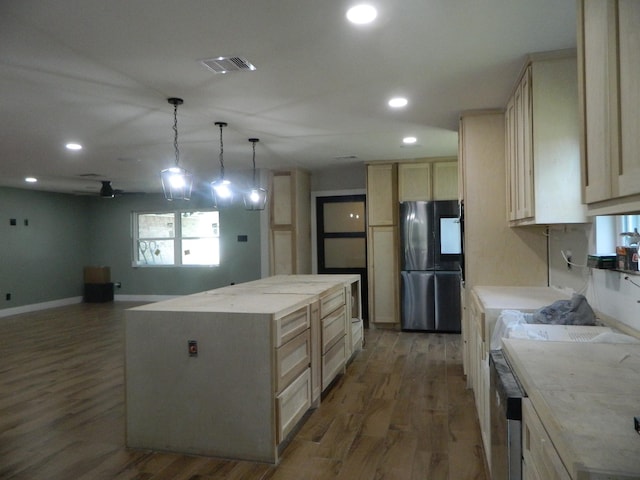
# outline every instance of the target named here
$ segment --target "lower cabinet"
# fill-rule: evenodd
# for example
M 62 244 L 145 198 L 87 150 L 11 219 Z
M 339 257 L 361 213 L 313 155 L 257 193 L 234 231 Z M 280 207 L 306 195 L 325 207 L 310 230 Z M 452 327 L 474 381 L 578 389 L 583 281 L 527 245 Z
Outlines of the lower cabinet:
M 553 445 L 540 419 L 529 398 L 522 398 L 522 423 L 523 467 L 523 479 L 528 480 L 571 480 L 571 477 L 561 460 L 559 455 Z
M 323 375 L 322 388 L 324 391 L 338 374 L 344 371 L 346 358 L 346 351 L 345 338 L 344 336 L 324 354 L 322 360 L 322 367 Z
M 489 360 L 489 351 L 484 336 L 485 314 L 476 295 L 472 293 L 470 297 L 469 314 L 468 324 L 469 328 L 468 340 L 469 344 L 468 348 L 469 352 L 468 367 L 469 386 L 473 389 L 475 401 L 487 464 L 490 465 L 491 453 L 490 395 Z
M 311 405 L 311 373 L 309 368 L 308 368 L 276 397 L 277 436 L 277 444 L 281 443 L 291 431 L 297 423 L 304 415 Z

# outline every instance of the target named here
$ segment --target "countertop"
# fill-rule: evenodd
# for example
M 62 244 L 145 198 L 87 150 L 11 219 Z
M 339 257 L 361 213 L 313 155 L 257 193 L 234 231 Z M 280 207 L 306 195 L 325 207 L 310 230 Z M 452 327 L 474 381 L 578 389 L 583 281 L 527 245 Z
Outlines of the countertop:
M 640 436 L 634 429 L 633 417 L 640 414 L 640 344 L 613 344 L 546 342 L 527 340 L 504 339 L 503 348 L 514 371 L 536 410 L 565 466 L 574 479 L 640 479 Z
M 505 309 L 519 310 L 525 312 L 531 312 L 545 306 L 549 305 L 558 300 L 571 298 L 571 295 L 561 290 L 551 287 L 539 287 L 531 286 L 527 287 L 515 286 L 477 286 L 472 289 L 476 292 L 484 307 L 486 314 L 499 312 Z
M 131 310 L 166 311 L 218 312 L 244 314 L 258 313 L 283 315 L 309 304 L 330 291 L 360 280 L 360 275 L 327 275 L 281 275 L 197 293 L 132 308 Z
M 502 310 L 518 310 L 524 312 L 533 312 L 558 300 L 570 299 L 571 295 L 564 291 L 552 287 L 520 286 L 477 286 L 473 288 L 473 293 L 480 303 L 484 312 L 484 323 L 480 326 L 485 342 L 490 342 L 496 321 Z

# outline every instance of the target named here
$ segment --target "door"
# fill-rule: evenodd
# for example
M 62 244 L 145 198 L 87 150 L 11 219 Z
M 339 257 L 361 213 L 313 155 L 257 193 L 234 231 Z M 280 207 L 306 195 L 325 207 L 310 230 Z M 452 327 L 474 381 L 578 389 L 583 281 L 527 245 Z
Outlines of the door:
M 361 276 L 362 313 L 364 324 L 368 326 L 367 263 L 366 228 L 365 214 L 365 195 L 350 195 L 346 196 L 316 197 L 318 274 L 342 274 L 355 273 Z

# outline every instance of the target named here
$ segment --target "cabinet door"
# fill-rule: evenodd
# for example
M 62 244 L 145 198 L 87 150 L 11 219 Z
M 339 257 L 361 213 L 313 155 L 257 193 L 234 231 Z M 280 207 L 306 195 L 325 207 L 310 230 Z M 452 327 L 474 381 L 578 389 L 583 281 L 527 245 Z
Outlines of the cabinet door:
M 529 66 L 523 76 L 516 95 L 516 123 L 517 187 L 517 218 L 522 219 L 532 217 L 534 213 L 533 190 L 533 164 L 532 131 L 531 88 L 531 67 Z
M 291 172 L 275 172 L 272 179 L 271 204 L 271 226 L 278 226 L 292 225 L 293 221 L 293 203 L 294 199 L 293 182 Z
M 619 77 L 620 113 L 620 153 L 621 157 L 618 181 L 618 196 L 640 193 L 640 86 L 639 82 L 640 77 L 640 3 L 636 0 L 618 0 Z
M 433 200 L 454 200 L 458 199 L 458 166 L 457 161 L 452 161 L 450 162 L 437 162 L 433 163 Z
M 286 275 L 295 273 L 295 258 L 294 233 L 291 229 L 286 230 L 272 230 L 271 272 L 275 275 Z
M 393 227 L 386 227 L 370 227 L 368 243 L 369 255 L 369 269 L 368 273 L 369 285 L 369 301 L 370 307 L 369 311 L 370 317 L 374 323 L 398 323 L 399 316 L 398 297 L 398 258 L 397 229 Z
M 397 172 L 395 164 L 376 164 L 367 166 L 367 218 L 369 226 L 380 225 L 395 225 L 397 222 Z
M 516 118 L 515 99 L 513 96 L 508 102 L 505 113 L 505 132 L 506 152 L 505 150 L 507 173 L 507 206 L 509 220 L 516 220 L 517 218 L 517 174 L 516 133 Z
M 423 162 L 421 163 L 402 163 L 398 165 L 398 193 L 399 201 L 427 201 L 432 199 L 432 171 L 430 163 Z
M 618 155 L 617 132 L 618 127 L 616 70 L 617 66 L 615 16 L 615 0 L 582 0 L 581 5 L 581 33 L 582 43 L 581 58 L 582 68 L 580 80 L 583 90 L 581 95 L 583 119 L 583 183 L 585 202 L 590 203 L 612 198 L 615 194 L 612 190 L 612 168 L 618 169 L 616 159 Z

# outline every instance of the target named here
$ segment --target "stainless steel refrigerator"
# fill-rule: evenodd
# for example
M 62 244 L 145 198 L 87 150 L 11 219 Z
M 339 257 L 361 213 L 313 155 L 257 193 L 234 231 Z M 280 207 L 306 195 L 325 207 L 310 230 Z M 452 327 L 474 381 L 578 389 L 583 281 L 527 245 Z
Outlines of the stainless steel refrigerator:
M 437 332 L 461 332 L 461 309 L 460 300 L 462 247 L 460 215 L 458 201 L 433 201 L 431 202 L 401 202 L 400 208 L 401 266 L 401 329 Z

